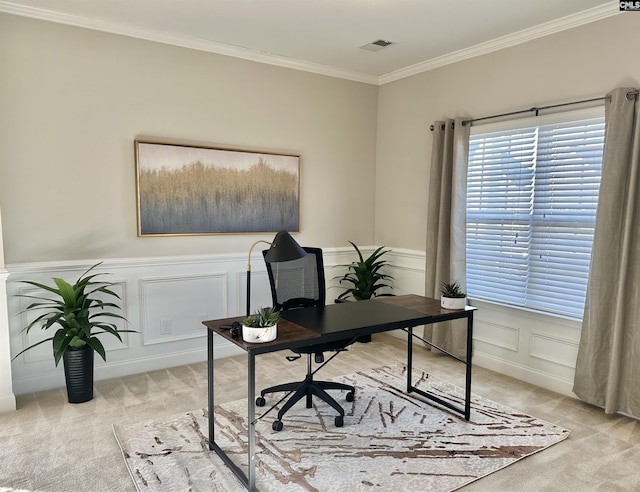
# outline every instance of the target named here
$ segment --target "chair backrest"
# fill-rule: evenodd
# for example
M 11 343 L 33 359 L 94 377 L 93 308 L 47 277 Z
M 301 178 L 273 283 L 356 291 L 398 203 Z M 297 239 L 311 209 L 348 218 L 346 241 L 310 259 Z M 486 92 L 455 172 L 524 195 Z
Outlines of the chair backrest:
M 311 247 L 302 247 L 308 254 L 300 259 L 275 263 L 266 263 L 271 289 L 274 310 L 281 311 L 302 307 L 317 306 L 325 306 L 326 292 L 322 249 Z M 268 252 L 264 250 L 263 257 Z

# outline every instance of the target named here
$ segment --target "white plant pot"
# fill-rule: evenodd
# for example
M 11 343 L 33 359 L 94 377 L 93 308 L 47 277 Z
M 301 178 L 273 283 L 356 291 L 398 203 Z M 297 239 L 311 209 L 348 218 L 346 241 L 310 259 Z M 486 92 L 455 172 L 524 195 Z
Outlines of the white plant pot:
M 466 305 L 466 298 L 456 298 L 441 296 L 441 307 L 445 309 L 457 310 L 464 309 Z
M 242 337 L 244 342 L 251 343 L 263 343 L 272 341 L 276 339 L 277 335 L 277 322 L 275 325 L 268 327 L 254 327 L 242 326 Z

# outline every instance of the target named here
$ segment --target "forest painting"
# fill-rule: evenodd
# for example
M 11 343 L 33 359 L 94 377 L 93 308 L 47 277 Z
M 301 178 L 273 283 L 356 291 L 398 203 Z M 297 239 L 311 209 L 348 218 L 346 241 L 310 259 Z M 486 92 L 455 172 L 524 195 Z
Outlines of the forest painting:
M 137 183 L 138 235 L 145 236 L 275 232 L 283 229 L 292 232 L 299 231 L 299 155 L 265 153 L 249 151 L 141 141 L 135 140 Z

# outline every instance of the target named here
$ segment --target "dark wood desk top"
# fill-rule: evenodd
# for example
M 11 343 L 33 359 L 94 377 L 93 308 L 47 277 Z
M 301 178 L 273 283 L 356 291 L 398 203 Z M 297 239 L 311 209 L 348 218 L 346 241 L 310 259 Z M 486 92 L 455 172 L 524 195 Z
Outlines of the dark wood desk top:
M 257 353 L 266 353 L 291 348 L 306 346 L 313 343 L 313 339 L 319 339 L 321 335 L 308 329 L 283 319 L 278 322 L 277 333 L 277 337 L 273 342 L 259 343 L 247 343 L 243 341 L 241 335 L 236 339 L 232 338 L 230 330 L 222 328 L 235 321 L 240 322 L 246 317 L 244 316 L 230 318 L 217 320 L 204 321 L 203 324 L 210 330 L 236 345 L 246 351 L 253 351 Z
M 413 294 L 407 294 L 409 295 L 392 296 L 376 297 L 375 301 L 386 303 L 420 312 L 434 317 L 443 318 L 442 320 L 460 318 L 463 310 L 451 310 L 442 308 L 439 299 L 435 299 Z M 474 311 L 478 308 L 467 306 L 464 311 Z
M 262 343 L 245 343 L 240 336 L 237 340 L 231 337 L 230 330 L 224 328 L 235 321 L 239 322 L 243 320 L 244 316 L 215 320 L 203 321 L 206 327 L 244 350 L 256 354 L 307 346 L 314 343 L 327 342 L 406 327 L 464 317 L 468 315 L 464 310 L 455 311 L 442 309 L 438 300 L 416 295 L 380 297 L 365 301 L 349 302 L 329 305 L 319 308 L 307 308 L 284 312 L 278 324 L 276 341 Z

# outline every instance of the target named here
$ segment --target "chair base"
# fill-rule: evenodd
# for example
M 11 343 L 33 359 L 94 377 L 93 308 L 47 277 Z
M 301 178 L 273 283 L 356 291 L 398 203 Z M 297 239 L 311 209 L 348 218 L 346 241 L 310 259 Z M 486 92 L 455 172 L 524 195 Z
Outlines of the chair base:
M 312 376 L 308 376 L 304 381 L 281 384 L 267 388 L 261 391 L 261 396 L 255 400 L 258 406 L 265 406 L 264 396 L 269 393 L 295 391 L 278 412 L 277 420 L 273 425 L 273 430 L 281 430 L 283 426 L 281 421 L 286 412 L 294 406 L 301 398 L 306 398 L 306 407 L 311 409 L 313 396 L 316 396 L 327 403 L 338 412 L 335 422 L 338 427 L 343 425 L 344 410 L 340 404 L 326 391 L 329 390 L 342 390 L 347 391 L 346 400 L 350 403 L 354 398 L 355 388 L 350 385 L 329 381 L 317 381 L 313 380 Z

